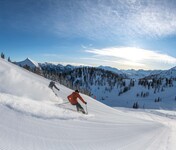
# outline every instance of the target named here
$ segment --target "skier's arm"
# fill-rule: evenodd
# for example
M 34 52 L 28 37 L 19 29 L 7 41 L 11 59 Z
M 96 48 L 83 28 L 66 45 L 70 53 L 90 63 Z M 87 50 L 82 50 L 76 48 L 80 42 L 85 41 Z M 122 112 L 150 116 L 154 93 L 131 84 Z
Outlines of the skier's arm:
M 78 98 L 85 104 L 87 104 L 87 102 L 85 102 L 83 98 L 78 94 Z

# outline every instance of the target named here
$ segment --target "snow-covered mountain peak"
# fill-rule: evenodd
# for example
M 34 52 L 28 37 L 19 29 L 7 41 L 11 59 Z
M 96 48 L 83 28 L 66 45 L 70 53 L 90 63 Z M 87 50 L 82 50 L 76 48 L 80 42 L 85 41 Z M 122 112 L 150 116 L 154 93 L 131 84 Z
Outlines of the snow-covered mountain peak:
M 34 67 L 40 68 L 39 64 L 35 61 L 29 58 L 27 58 L 23 61 L 17 62 L 15 63 L 20 66 L 25 66 L 26 65 L 30 67 L 32 69 L 36 68 Z
M 119 69 L 108 66 L 102 66 L 102 65 L 97 68 L 99 68 L 110 71 L 121 74 L 122 74 L 124 73 L 120 70 Z
M 172 68 L 169 70 L 173 70 L 176 71 L 176 66 Z
M 99 68 L 101 68 L 105 70 L 106 70 L 119 74 L 123 75 L 124 77 L 126 76 L 128 78 L 134 79 L 138 79 L 143 78 L 150 75 L 160 72 L 159 70 L 151 71 L 153 70 L 145 70 L 141 69 L 137 70 L 132 69 L 124 70 L 119 70 L 119 69 L 107 66 L 99 66 Z
M 99 66 L 98 68 L 105 70 L 110 71 L 119 75 L 124 76 L 122 77 L 127 78 L 127 74 L 123 72 L 123 71 L 116 68 L 115 68 L 108 66 Z

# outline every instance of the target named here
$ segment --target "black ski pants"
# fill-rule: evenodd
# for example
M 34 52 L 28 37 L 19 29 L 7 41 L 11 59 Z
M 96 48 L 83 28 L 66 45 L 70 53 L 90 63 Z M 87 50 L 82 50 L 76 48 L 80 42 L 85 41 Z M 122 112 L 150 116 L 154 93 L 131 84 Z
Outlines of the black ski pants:
M 84 115 L 85 113 L 85 112 L 82 106 L 78 103 L 76 104 L 75 104 L 78 112 L 79 111 L 81 111 Z

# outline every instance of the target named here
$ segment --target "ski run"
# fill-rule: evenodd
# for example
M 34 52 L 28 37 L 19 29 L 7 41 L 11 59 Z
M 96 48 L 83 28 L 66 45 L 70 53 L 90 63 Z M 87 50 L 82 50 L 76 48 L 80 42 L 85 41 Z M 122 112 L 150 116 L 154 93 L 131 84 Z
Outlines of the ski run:
M 4 60 L 0 59 L 0 150 L 175 150 L 176 146 L 176 112 L 170 110 L 140 109 L 136 110 L 128 108 L 113 108 L 105 105 L 97 101 L 92 98 L 82 94 L 81 95 L 87 103 L 88 111 L 88 115 L 77 113 L 75 107 L 67 103 L 67 96 L 73 92 L 73 91 L 57 83 L 57 85 L 61 91 L 55 91 L 57 97 L 48 86 L 50 81 L 42 77 L 32 73 Z M 84 104 L 81 102 L 79 103 L 86 109 Z

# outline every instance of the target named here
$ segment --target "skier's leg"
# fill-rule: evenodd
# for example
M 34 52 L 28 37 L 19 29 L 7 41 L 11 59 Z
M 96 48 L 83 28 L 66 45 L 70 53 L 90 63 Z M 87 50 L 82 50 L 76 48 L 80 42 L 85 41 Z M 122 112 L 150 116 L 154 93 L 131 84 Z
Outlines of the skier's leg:
M 59 96 L 54 92 L 54 90 L 51 86 L 51 89 L 55 95 L 55 96 Z
M 53 86 L 59 91 L 59 87 L 58 89 L 56 85 Z
M 77 111 L 79 111 L 79 106 L 77 102 L 76 107 Z
M 78 103 L 76 104 L 77 110 L 77 111 L 81 111 L 84 115 L 85 113 L 85 112 L 81 105 Z

